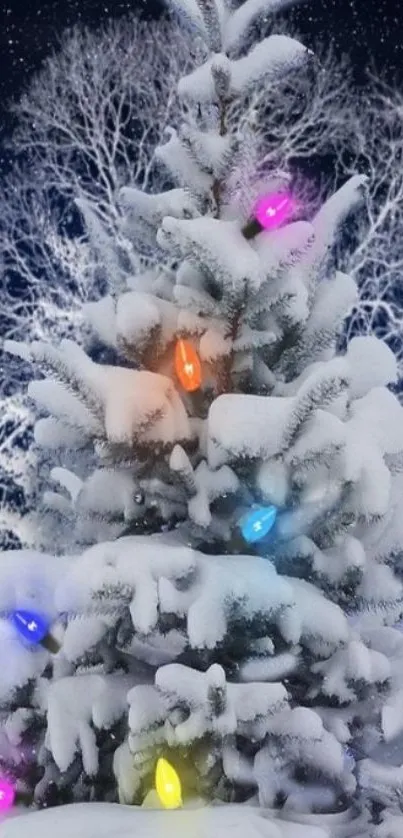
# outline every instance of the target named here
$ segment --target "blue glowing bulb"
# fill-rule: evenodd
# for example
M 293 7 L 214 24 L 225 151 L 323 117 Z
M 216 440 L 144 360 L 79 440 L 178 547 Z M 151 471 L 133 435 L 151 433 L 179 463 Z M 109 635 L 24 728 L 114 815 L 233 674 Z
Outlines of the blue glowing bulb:
M 267 507 L 258 507 L 244 515 L 239 524 L 244 540 L 248 543 L 253 543 L 258 541 L 268 534 L 275 522 L 277 515 L 277 510 L 275 506 L 271 505 Z
M 49 621 L 42 615 L 25 610 L 17 610 L 13 612 L 11 619 L 15 627 L 21 636 L 27 641 L 33 644 L 39 644 L 45 637 L 48 633 L 49 629 Z

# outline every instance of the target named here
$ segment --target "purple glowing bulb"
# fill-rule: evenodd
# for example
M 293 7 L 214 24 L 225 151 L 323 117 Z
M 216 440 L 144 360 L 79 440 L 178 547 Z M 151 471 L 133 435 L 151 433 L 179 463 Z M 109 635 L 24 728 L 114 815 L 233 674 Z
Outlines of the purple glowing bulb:
M 286 220 L 290 217 L 295 209 L 296 205 L 294 200 L 290 194 L 277 192 L 269 194 L 260 198 L 257 202 L 255 207 L 254 214 L 261 227 L 267 230 L 271 230 L 277 228 Z
M 15 799 L 15 790 L 13 784 L 8 780 L 4 778 L 0 778 L 0 812 L 4 812 L 12 807 Z

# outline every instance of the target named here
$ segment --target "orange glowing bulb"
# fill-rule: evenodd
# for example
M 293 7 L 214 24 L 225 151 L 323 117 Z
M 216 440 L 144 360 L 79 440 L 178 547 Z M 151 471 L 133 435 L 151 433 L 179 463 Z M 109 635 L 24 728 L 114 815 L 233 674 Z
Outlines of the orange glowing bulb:
M 177 376 L 183 388 L 188 392 L 192 392 L 200 388 L 202 379 L 200 358 L 192 345 L 189 341 L 183 339 L 179 339 L 176 345 L 175 356 L 175 368 Z

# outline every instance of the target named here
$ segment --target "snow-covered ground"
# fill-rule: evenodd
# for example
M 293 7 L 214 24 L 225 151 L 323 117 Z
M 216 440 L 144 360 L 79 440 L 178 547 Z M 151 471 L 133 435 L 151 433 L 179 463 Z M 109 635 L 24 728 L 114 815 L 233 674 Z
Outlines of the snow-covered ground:
M 24 814 L 16 811 L 0 823 L 0 838 L 82 838 L 111 838 L 117 835 L 121 838 L 372 838 L 365 814 L 358 815 L 351 811 L 337 815 L 307 816 L 309 823 L 303 824 L 276 818 L 272 812 L 246 805 L 229 805 L 203 806 L 172 811 L 151 809 L 105 803 L 80 803 Z M 379 838 L 400 838 L 403 834 L 403 821 L 399 818 L 401 832 L 379 832 Z M 304 820 L 304 816 L 299 816 L 299 821 Z M 311 823 L 317 819 L 318 825 Z
M 169 811 L 161 810 L 152 810 L 106 803 L 83 803 L 57 807 L 7 819 L 0 826 L 0 838 L 74 838 L 111 838 L 117 834 L 121 838 L 230 838 L 279 838 L 328 838 L 326 831 L 310 826 L 297 826 L 291 823 L 285 824 L 265 817 L 264 811 L 241 805 L 219 806 Z

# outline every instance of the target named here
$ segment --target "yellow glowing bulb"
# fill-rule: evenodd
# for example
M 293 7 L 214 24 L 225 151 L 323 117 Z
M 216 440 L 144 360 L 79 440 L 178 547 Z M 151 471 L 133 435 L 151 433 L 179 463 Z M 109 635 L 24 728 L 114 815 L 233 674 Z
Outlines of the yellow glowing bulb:
M 178 774 L 168 761 L 163 758 L 159 758 L 157 763 L 155 780 L 156 790 L 161 803 L 165 808 L 172 809 L 178 808 L 182 806 L 182 802 L 181 783 Z

